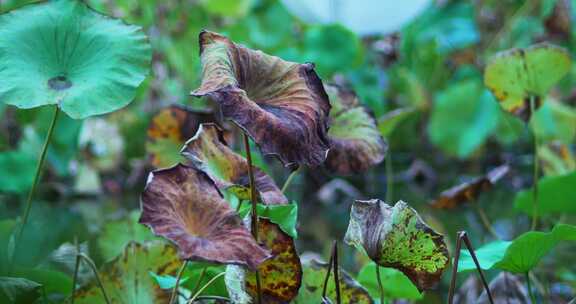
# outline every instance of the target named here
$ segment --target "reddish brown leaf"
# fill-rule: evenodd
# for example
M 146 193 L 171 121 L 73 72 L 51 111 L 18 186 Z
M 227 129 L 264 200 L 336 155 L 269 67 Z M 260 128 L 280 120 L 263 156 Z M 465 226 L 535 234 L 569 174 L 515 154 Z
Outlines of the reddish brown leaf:
M 326 91 L 329 95 L 332 107 L 330 114 L 330 129 L 328 134 L 331 146 L 326 163 L 328 169 L 338 174 L 346 175 L 354 173 L 360 173 L 383 161 L 387 148 L 387 144 L 381 136 L 374 118 L 368 110 L 361 105 L 356 95 L 351 91 L 346 90 L 338 86 L 330 85 L 325 86 Z
M 307 165 L 314 166 L 324 163 L 329 146 L 327 135 L 328 116 L 330 109 L 329 101 L 320 79 L 315 72 L 313 64 L 301 64 L 284 61 L 277 57 L 265 54 L 234 43 L 224 36 L 213 32 L 203 31 L 199 38 L 200 42 L 202 66 L 202 85 L 191 94 L 198 97 L 207 96 L 219 104 L 225 118 L 232 120 L 256 142 L 264 154 L 275 155 L 287 166 Z
M 141 199 L 142 214 L 139 222 L 150 227 L 156 235 L 162 236 L 174 242 L 179 248 L 180 255 L 185 259 L 227 264 L 234 264 L 247 266 L 254 269 L 269 257 L 269 253 L 258 245 L 247 230 L 238 216 L 223 198 L 212 180 L 203 172 L 185 165 L 179 164 L 171 168 L 158 170 L 151 173 Z
M 227 146 L 222 136 L 221 130 L 215 124 L 202 124 L 199 128 L 195 136 L 187 141 L 181 153 L 197 168 L 208 174 L 215 182 L 218 188 L 221 190 L 229 189 L 241 199 L 250 200 L 248 165 L 247 160 L 242 156 L 236 153 Z M 266 204 L 284 204 L 289 202 L 276 185 L 273 179 L 260 169 L 254 167 L 255 184 L 260 196 L 260 200 Z
M 439 198 L 430 203 L 432 207 L 440 209 L 452 209 L 467 202 L 475 200 L 484 192 L 488 190 L 499 180 L 509 172 L 509 165 L 502 165 L 491 170 L 484 176 L 476 178 L 469 182 L 463 183 L 442 192 Z

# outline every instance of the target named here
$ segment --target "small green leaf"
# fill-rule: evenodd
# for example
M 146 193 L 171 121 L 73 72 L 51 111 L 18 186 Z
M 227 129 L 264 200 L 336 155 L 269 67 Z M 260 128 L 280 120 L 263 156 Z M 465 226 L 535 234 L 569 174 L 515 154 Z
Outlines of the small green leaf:
M 22 108 L 32 108 L 49 104 L 56 104 L 68 115 L 76 119 L 111 112 L 127 105 L 135 96 L 137 87 L 143 82 L 148 72 L 151 59 L 151 49 L 146 36 L 140 27 L 132 26 L 94 11 L 81 1 L 71 0 L 58 0 L 32 4 L 4 14 L 0 16 L 0 79 L 6 80 L 0 83 L 0 101 Z
M 418 300 L 422 298 L 422 294 L 418 290 L 416 286 L 401 272 L 392 268 L 380 267 L 380 276 L 385 296 L 390 299 L 401 299 Z M 380 299 L 380 291 L 376 276 L 376 263 L 370 262 L 361 269 L 357 277 L 358 282 L 367 289 L 372 297 L 376 299 Z
M 400 108 L 391 112 L 390 112 L 383 116 L 378 119 L 378 128 L 381 133 L 385 138 L 389 137 L 400 123 L 409 117 L 417 111 L 416 108 L 409 107 L 405 108 Z
M 576 185 L 576 171 L 564 175 L 544 177 L 538 181 L 538 197 L 537 212 L 541 215 L 569 213 L 570 214 L 576 214 L 576 191 L 574 191 L 574 185 Z M 533 198 L 532 189 L 523 191 L 517 193 L 514 203 L 515 209 L 528 214 L 532 214 L 533 210 Z
M 298 204 L 295 201 L 289 204 L 269 205 L 257 204 L 257 210 L 259 217 L 267 218 L 272 222 L 279 225 L 280 229 L 289 235 L 294 239 L 298 238 L 297 237 L 297 232 L 296 228 L 298 211 Z M 239 212 L 240 217 L 243 218 L 247 216 L 250 213 L 251 209 L 250 203 L 245 203 Z
M 488 244 L 477 250 L 478 257 L 481 268 L 486 269 L 494 269 L 493 268 L 520 274 L 525 273 L 533 269 L 545 255 L 549 253 L 560 241 L 576 241 L 576 226 L 564 224 L 559 224 L 553 228 L 551 232 L 546 233 L 538 231 L 531 231 L 523 234 L 511 242 L 504 242 L 500 241 Z M 471 257 L 467 251 L 462 251 L 459 266 L 459 271 L 471 270 L 475 268 Z
M 150 271 L 149 273 L 155 280 L 158 285 L 163 289 L 173 289 L 176 285 L 177 278 L 173 276 L 169 275 L 159 275 L 155 273 Z M 188 281 L 189 277 L 181 277 L 179 282 L 179 286 L 181 286 Z

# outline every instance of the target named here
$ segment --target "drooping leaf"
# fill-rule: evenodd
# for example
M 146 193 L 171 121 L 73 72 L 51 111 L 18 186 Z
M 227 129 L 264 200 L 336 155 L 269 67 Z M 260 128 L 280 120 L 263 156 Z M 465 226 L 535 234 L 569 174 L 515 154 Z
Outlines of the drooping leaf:
M 180 152 L 185 142 L 196 134 L 200 124 L 206 122 L 214 122 L 215 120 L 213 113 L 207 112 L 194 111 L 180 105 L 172 105 L 162 109 L 157 113 L 153 117 L 147 131 L 147 136 L 146 149 L 151 160 L 152 165 L 158 168 L 162 168 L 171 166 L 179 162 L 183 161 Z
M 0 302 L 10 304 L 17 304 L 34 303 L 41 295 L 40 291 L 41 285 L 37 283 L 23 278 L 9 277 L 0 277 Z
M 537 212 L 541 215 L 571 213 L 572 214 L 576 213 L 576 192 L 573 190 L 576 183 L 576 170 L 569 173 L 557 176 L 544 177 L 538 181 L 538 193 Z M 518 192 L 514 201 L 514 205 L 515 209 L 531 215 L 533 211 L 533 200 L 532 189 Z
M 421 294 L 411 281 L 401 272 L 392 268 L 382 268 L 380 270 L 380 277 L 386 298 L 395 299 L 404 299 L 417 300 L 422 298 Z M 368 290 L 370 294 L 374 299 L 378 299 L 380 296 L 380 291 L 377 280 L 376 273 L 376 269 L 377 265 L 372 262 L 363 266 L 357 277 L 358 282 Z
M 527 121 L 530 117 L 530 99 L 534 99 L 536 110 L 545 98 L 551 88 L 570 70 L 571 60 L 569 53 L 562 48 L 546 43 L 531 46 L 525 49 L 514 49 L 497 53 L 487 65 L 484 74 L 484 80 L 486 85 L 500 102 L 502 107 L 507 111 Z
M 0 83 L 0 100 L 20 108 L 32 108 L 49 104 L 56 104 L 67 114 L 73 118 L 84 118 L 89 116 L 111 112 L 127 105 L 135 96 L 137 87 L 143 82 L 147 74 L 151 57 L 150 45 L 142 29 L 103 15 L 93 10 L 81 1 L 69 0 L 58 0 L 29 5 L 0 16 L 0 78 L 5 80 Z
M 191 94 L 198 97 L 207 96 L 219 104 L 224 117 L 233 121 L 245 131 L 258 145 L 264 154 L 276 155 L 286 166 L 307 165 L 316 166 L 325 160 L 329 144 L 327 136 L 328 115 L 330 108 L 329 101 L 320 79 L 316 74 L 312 64 L 301 64 L 284 61 L 279 58 L 255 51 L 234 43 L 224 36 L 212 32 L 204 31 L 200 34 L 201 56 L 203 71 L 201 87 Z
M 52 293 L 56 293 L 64 295 L 67 295 L 71 293 L 72 280 L 71 276 L 62 272 L 54 270 L 48 269 L 43 269 L 39 267 L 33 268 L 25 268 L 17 267 L 12 270 L 12 275 L 16 277 L 26 278 L 27 279 L 42 285 L 43 290 L 48 294 Z
M 292 238 L 281 230 L 280 231 L 279 226 L 266 219 L 260 219 L 258 224 L 259 236 L 259 240 L 270 250 L 273 257 L 261 264 L 258 268 L 260 279 L 261 289 L 261 295 L 263 303 L 289 303 L 297 296 L 302 280 L 302 266 Z M 229 293 L 241 293 L 230 296 L 234 299 L 240 299 L 249 297 L 255 299 L 257 290 L 255 272 L 246 271 L 241 276 L 245 284 L 233 284 L 228 287 Z M 244 270 L 238 269 L 234 269 L 234 265 L 230 271 L 240 272 Z
M 139 222 L 149 226 L 156 235 L 162 236 L 176 243 L 179 249 L 180 256 L 186 259 L 226 264 L 236 264 L 255 268 L 270 256 L 268 252 L 259 246 L 254 240 L 236 213 L 222 197 L 213 181 L 203 172 L 185 165 L 179 164 L 170 168 L 153 171 L 149 176 L 147 185 L 141 197 L 141 204 L 142 214 Z
M 346 242 L 359 248 L 363 248 L 371 259 L 381 266 L 394 268 L 401 271 L 417 286 L 420 291 L 432 288 L 440 279 L 444 270 L 448 267 L 449 259 L 447 247 L 442 236 L 426 225 L 415 210 L 410 207 L 404 202 L 399 201 L 393 208 L 377 198 L 367 201 L 356 200 L 352 206 L 349 225 L 345 237 Z
M 382 135 L 387 138 L 392 135 L 393 132 L 400 123 L 417 112 L 416 108 L 409 107 L 405 108 L 399 108 L 386 114 L 378 119 L 378 128 Z
M 478 249 L 476 252 L 481 268 L 486 269 L 498 269 L 514 273 L 523 274 L 533 269 L 543 257 L 547 254 L 561 241 L 576 241 L 576 226 L 564 224 L 558 224 L 548 233 L 537 231 L 526 232 L 510 242 L 498 241 L 488 244 Z M 463 271 L 475 269 L 473 261 L 470 255 L 466 251 L 462 251 L 459 263 L 459 267 L 458 271 Z
M 371 115 L 359 102 L 358 99 L 354 93 L 343 88 L 332 85 L 326 85 L 325 89 L 329 96 L 332 107 L 330 114 L 330 128 L 328 134 L 331 148 L 328 153 L 326 165 L 329 170 L 342 175 L 356 173 L 360 173 L 381 162 L 384 158 L 387 148 L 387 144 L 381 136 L 377 128 L 375 119 Z
M 250 200 L 250 186 L 248 170 L 248 162 L 244 157 L 236 153 L 226 145 L 222 133 L 216 125 L 207 123 L 208 124 L 201 124 L 195 136 L 187 141 L 181 152 L 195 167 L 209 175 L 221 191 L 229 190 L 241 199 L 246 200 Z M 277 186 L 272 178 L 259 168 L 253 167 L 256 188 L 259 194 L 259 200 L 267 204 L 286 204 L 288 201 Z
M 503 303 L 526 304 L 532 303 L 531 302 L 528 297 L 528 293 L 522 282 L 517 277 L 505 272 L 502 272 L 490 282 L 489 287 L 494 303 Z M 486 304 L 490 303 L 486 291 L 484 291 L 477 300 L 476 303 L 481 304 Z
M 480 80 L 473 79 L 454 83 L 436 95 L 433 103 L 431 115 L 427 130 L 431 141 L 440 149 L 451 155 L 463 158 L 468 157 L 481 146 L 497 127 L 500 110 L 497 103 L 488 91 L 484 89 Z
M 277 224 L 279 228 L 291 237 L 295 239 L 299 236 L 296 229 L 298 212 L 298 203 L 293 202 L 289 204 L 268 205 L 258 204 L 257 207 L 258 217 L 269 219 L 272 223 Z M 251 212 L 251 207 L 249 204 L 245 204 L 239 211 L 240 218 L 244 218 Z
M 168 303 L 170 292 L 161 289 L 149 272 L 161 275 L 168 274 L 175 275 L 181 263 L 174 247 L 158 240 L 142 244 L 132 242 L 126 246 L 122 255 L 104 265 L 99 271 L 104 288 L 109 298 L 112 303 L 143 304 Z M 75 303 L 106 303 L 97 282 L 93 281 L 76 292 Z
M 124 218 L 117 220 L 108 222 L 103 226 L 102 231 L 97 240 L 97 245 L 104 260 L 109 260 L 121 254 L 125 246 L 132 241 L 143 243 L 143 242 L 158 239 L 146 227 L 138 223 L 140 215 L 139 211 L 135 210 L 131 212 Z
M 476 178 L 468 182 L 463 183 L 446 190 L 441 193 L 439 198 L 430 203 L 432 207 L 442 209 L 452 209 L 467 202 L 475 200 L 484 192 L 490 189 L 498 181 L 507 174 L 510 169 L 508 165 L 502 165 L 491 170 L 484 176 Z
M 314 259 L 302 259 L 303 271 L 303 280 L 300 292 L 294 302 L 296 304 L 319 303 L 321 302 L 324 278 L 325 278 L 328 267 L 327 263 L 320 262 Z M 342 303 L 359 304 L 373 304 L 374 302 L 366 289 L 361 285 L 343 269 L 339 269 L 340 281 L 340 290 Z M 330 299 L 332 303 L 336 303 L 336 295 L 335 286 L 332 273 L 329 280 L 326 294 L 328 299 Z

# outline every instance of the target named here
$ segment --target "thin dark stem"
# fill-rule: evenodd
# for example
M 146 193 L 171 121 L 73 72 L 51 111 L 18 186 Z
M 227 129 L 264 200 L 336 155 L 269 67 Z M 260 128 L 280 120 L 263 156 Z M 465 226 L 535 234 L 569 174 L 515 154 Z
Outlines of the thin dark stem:
M 532 194 L 533 212 L 532 219 L 531 230 L 536 230 L 538 223 L 538 188 L 539 170 L 538 147 L 538 139 L 534 124 L 532 125 L 533 141 L 533 189 Z M 531 118 L 534 118 L 536 109 L 535 101 L 535 97 L 531 96 L 530 99 L 530 108 Z
M 185 260 L 177 275 L 176 281 L 169 301 L 168 304 L 172 304 L 177 297 L 177 294 L 179 286 L 180 281 L 183 274 L 188 264 L 188 260 Z
M 393 186 L 394 184 L 393 169 L 391 161 L 392 161 L 392 157 L 390 149 L 387 152 L 385 161 L 386 181 L 386 202 L 390 204 L 393 197 Z
M 296 174 L 298 173 L 299 169 L 300 168 L 297 168 L 293 171 L 292 171 L 286 180 L 281 190 L 282 193 L 285 193 L 287 189 L 291 183 Z
M 248 165 L 248 171 L 250 184 L 251 196 L 252 207 L 251 214 L 251 231 L 254 238 L 258 244 L 258 225 L 257 202 L 257 196 L 255 184 L 250 146 L 249 143 L 249 139 L 248 135 L 244 132 L 244 143 Z M 258 304 L 262 303 L 261 296 L 261 285 L 260 278 L 258 270 L 256 270 L 255 275 L 256 279 L 257 291 L 257 302 Z
M 453 303 L 453 298 L 455 290 L 456 279 L 458 267 L 458 264 L 462 243 L 463 240 L 474 262 L 484 287 L 487 293 L 490 303 L 494 304 L 494 302 L 487 282 L 483 274 L 482 270 L 478 261 L 471 243 L 465 231 L 460 231 L 457 235 L 457 240 L 456 249 L 452 274 L 449 292 L 448 303 L 451 304 Z
M 194 288 L 191 293 L 191 294 L 195 294 L 198 290 L 200 287 L 201 283 L 205 276 L 208 266 L 204 267 L 201 273 L 199 278 L 196 283 Z
M 484 227 L 491 235 L 497 239 L 501 239 L 493 228 L 491 223 L 487 215 L 482 207 L 477 202 L 473 202 L 475 206 L 475 208 L 482 223 Z
M 79 244 L 77 238 L 75 238 L 76 257 L 75 262 L 75 268 L 73 276 L 72 285 L 71 304 L 73 304 L 75 299 L 75 293 L 79 268 L 80 264 L 80 255 L 79 257 L 80 249 Z
M 337 304 L 341 304 L 340 286 L 339 277 L 339 272 L 338 251 L 338 245 L 337 241 L 334 241 L 333 246 L 333 257 L 334 255 L 333 262 L 333 267 L 332 269 L 334 274 L 334 278 L 336 295 L 336 302 Z
M 529 274 L 529 272 L 526 272 L 525 275 L 526 282 L 529 295 L 532 303 L 536 304 L 536 298 L 531 286 L 531 280 Z
M 322 299 L 325 299 L 327 291 L 329 279 L 333 264 L 334 255 L 332 251 L 329 262 L 327 266 L 327 271 L 324 279 L 323 286 L 322 295 Z
M 96 265 L 94 263 L 89 257 L 82 253 L 78 253 L 78 257 L 79 256 L 86 261 L 91 268 L 95 276 L 95 277 L 106 303 L 109 304 L 111 303 L 107 295 L 106 291 L 98 273 Z
M 379 289 L 380 295 L 380 303 L 383 304 L 384 304 L 384 301 L 385 295 L 381 279 L 380 272 L 380 267 L 377 263 L 376 265 L 376 271 L 377 281 Z
M 21 226 L 19 230 L 18 234 L 15 240 L 15 248 L 14 252 L 16 252 L 20 242 L 21 237 L 25 229 L 26 224 L 27 224 L 32 205 L 33 197 L 40 179 L 41 174 L 50 142 L 57 122 L 58 116 L 60 111 L 58 105 L 54 106 L 54 111 L 51 123 L 48 130 L 38 161 L 37 165 L 34 179 L 30 190 L 27 197 L 25 211 L 22 220 Z

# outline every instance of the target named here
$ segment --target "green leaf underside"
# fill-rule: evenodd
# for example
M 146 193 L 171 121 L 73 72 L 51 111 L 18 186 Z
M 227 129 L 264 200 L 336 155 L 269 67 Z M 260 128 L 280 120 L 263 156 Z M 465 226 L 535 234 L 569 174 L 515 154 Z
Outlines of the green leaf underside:
M 485 84 L 494 94 L 501 104 L 504 109 L 518 115 L 530 107 L 525 103 L 531 97 L 543 99 L 551 88 L 569 71 L 571 62 L 570 56 L 568 52 L 562 48 L 545 43 L 531 46 L 525 49 L 515 49 L 499 53 L 493 57 L 486 67 L 484 75 Z
M 384 292 L 386 298 L 393 299 L 402 299 L 417 300 L 422 298 L 422 294 L 418 290 L 416 286 L 401 272 L 392 268 L 380 267 L 380 276 Z M 358 282 L 367 289 L 372 297 L 376 299 L 380 298 L 380 291 L 376 276 L 376 263 L 371 262 L 363 266 L 357 277 Z
M 133 243 L 128 244 L 125 248 L 124 253 L 112 261 L 106 263 L 100 271 L 101 279 L 108 296 L 112 303 L 141 304 L 167 303 L 170 295 L 169 292 L 162 290 L 153 277 L 149 275 L 149 271 L 161 275 L 175 275 L 181 263 L 176 253 L 176 249 L 172 246 L 160 241 L 154 241 L 143 244 Z M 105 302 L 97 283 L 94 281 L 76 292 L 75 303 L 103 303 Z
M 41 285 L 37 283 L 23 278 L 7 277 L 0 277 L 0 303 L 32 303 L 37 300 L 40 296 L 40 291 Z
M 498 269 L 520 274 L 525 273 L 536 267 L 540 260 L 554 248 L 560 241 L 576 241 L 576 226 L 564 224 L 560 224 L 555 226 L 551 232 L 530 231 L 523 234 L 511 242 L 499 241 L 488 244 L 475 251 L 482 269 Z M 469 253 L 463 249 L 459 263 L 459 271 L 463 271 L 475 269 L 473 261 Z
M 576 185 L 576 171 L 564 175 L 545 177 L 538 181 L 538 203 L 537 208 L 538 214 L 544 215 L 568 213 L 569 214 L 576 214 L 576 191 L 574 191 L 574 185 Z M 526 190 L 517 193 L 514 203 L 514 208 L 527 214 L 532 214 L 533 208 L 532 190 Z
M 0 85 L 0 100 L 21 108 L 31 108 L 51 104 L 58 104 L 63 111 L 73 118 L 83 118 L 116 110 L 126 105 L 134 98 L 137 88 L 146 77 L 151 57 L 151 49 L 146 37 L 140 27 L 128 25 L 119 20 L 113 19 L 95 12 L 81 1 L 67 0 L 56 0 L 26 6 L 0 16 L 0 79 L 6 79 Z
M 298 204 L 295 202 L 289 204 L 277 205 L 269 205 L 257 204 L 257 210 L 259 217 L 267 218 L 273 223 L 277 224 L 284 232 L 294 239 L 297 239 L 298 235 L 296 228 L 298 211 Z M 248 204 L 244 204 L 244 205 L 239 212 L 240 218 L 245 218 L 249 214 L 251 210 L 251 206 Z

